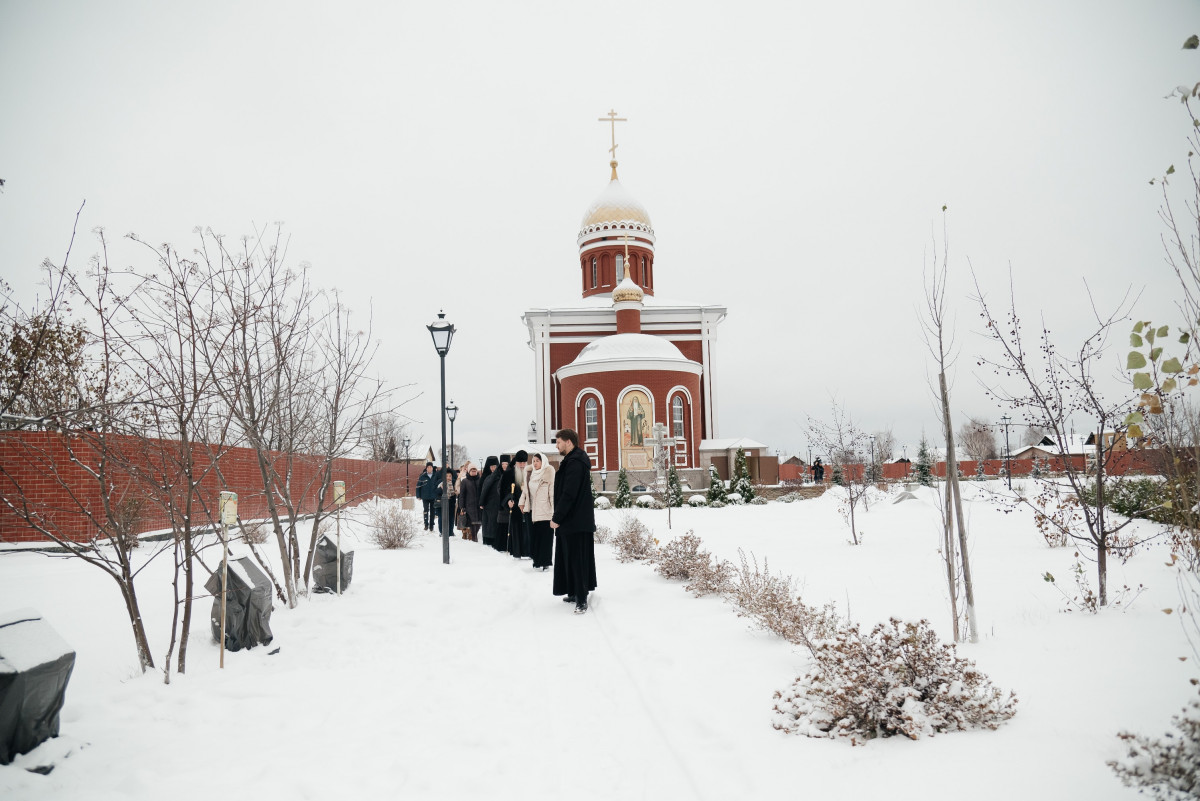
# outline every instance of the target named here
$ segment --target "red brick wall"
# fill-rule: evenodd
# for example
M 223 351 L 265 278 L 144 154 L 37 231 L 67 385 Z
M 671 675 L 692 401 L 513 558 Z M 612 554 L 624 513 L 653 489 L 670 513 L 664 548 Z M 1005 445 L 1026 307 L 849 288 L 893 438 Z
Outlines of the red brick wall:
M 5 432 L 0 438 L 0 494 L 45 519 L 50 527 L 79 542 L 91 538 L 97 530 L 88 513 L 103 519 L 102 485 L 85 467 L 100 468 L 102 461 L 94 435 L 68 436 L 53 432 Z M 169 528 L 168 493 L 159 486 L 181 487 L 188 483 L 173 465 L 173 455 L 179 452 L 178 442 L 110 435 L 105 441 L 114 457 L 108 460 L 107 481 L 110 503 L 137 498 L 141 503 L 138 532 Z M 266 517 L 267 506 L 255 451 L 244 448 L 228 448 L 218 454 L 204 443 L 191 446 L 200 489 L 196 497 L 202 507 L 191 512 L 192 521 L 205 521 L 216 516 L 217 497 L 223 489 L 237 492 L 239 515 L 243 520 Z M 340 458 L 334 462 L 333 480 L 345 481 L 348 503 L 373 496 L 400 497 L 415 482 L 423 463 L 414 462 L 406 480 L 406 464 Z M 320 460 L 313 457 L 293 458 L 290 487 L 302 498 L 303 511 L 315 510 L 319 482 Z M 42 537 L 4 503 L 0 507 L 0 542 L 41 541 Z M 283 456 L 275 453 L 276 470 L 287 469 Z M 172 491 L 175 504 L 182 503 L 182 492 Z

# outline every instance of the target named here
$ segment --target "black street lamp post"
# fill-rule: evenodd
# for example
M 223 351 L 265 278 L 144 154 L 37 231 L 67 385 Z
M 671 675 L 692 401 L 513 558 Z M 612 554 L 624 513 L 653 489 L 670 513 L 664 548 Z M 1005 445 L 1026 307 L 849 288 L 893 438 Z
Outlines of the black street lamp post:
M 1009 443 L 1009 429 L 1010 419 L 1008 415 L 1003 415 L 1001 420 L 1005 433 L 1005 458 L 1008 489 L 1012 490 L 1011 471 L 1011 455 Z
M 606 467 L 602 467 L 600 471 L 602 482 L 602 492 L 606 492 L 606 487 L 607 471 Z
M 433 340 L 434 346 L 440 360 L 441 408 L 446 409 L 445 357 L 448 353 L 456 327 L 445 319 L 444 311 L 439 311 L 437 320 L 427 326 Z M 441 418 L 441 442 L 442 464 L 445 485 L 442 499 L 441 510 L 443 549 L 443 564 L 449 564 L 449 479 L 446 428 L 446 418 L 443 414 Z

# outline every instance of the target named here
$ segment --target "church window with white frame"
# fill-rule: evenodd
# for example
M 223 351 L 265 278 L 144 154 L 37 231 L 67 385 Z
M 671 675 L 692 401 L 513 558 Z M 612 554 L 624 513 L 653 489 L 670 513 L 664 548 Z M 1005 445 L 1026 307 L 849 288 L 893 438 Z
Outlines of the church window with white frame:
M 680 438 L 684 438 L 684 403 L 682 395 L 676 395 L 672 401 L 673 437 Z
M 596 440 L 598 437 L 598 407 L 595 398 L 588 398 L 585 404 L 585 440 Z

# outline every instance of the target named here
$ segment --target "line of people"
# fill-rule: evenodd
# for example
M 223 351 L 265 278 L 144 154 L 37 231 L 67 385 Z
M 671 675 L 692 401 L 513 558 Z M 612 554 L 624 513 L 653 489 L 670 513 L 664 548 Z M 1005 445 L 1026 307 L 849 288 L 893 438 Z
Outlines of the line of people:
M 458 470 L 450 469 L 450 516 L 464 539 L 481 543 L 519 559 L 530 558 L 535 571 L 544 572 L 554 567 L 553 594 L 575 604 L 576 614 L 586 613 L 588 593 L 596 588 L 594 545 L 595 524 L 591 490 L 591 460 L 579 449 L 577 433 L 565 428 L 556 435 L 555 445 L 562 457 L 558 473 L 541 452 L 520 450 L 513 455 L 487 456 L 482 472 L 468 460 Z M 422 499 L 425 531 L 440 531 L 441 500 L 447 483 L 431 461 L 417 481 L 417 496 Z

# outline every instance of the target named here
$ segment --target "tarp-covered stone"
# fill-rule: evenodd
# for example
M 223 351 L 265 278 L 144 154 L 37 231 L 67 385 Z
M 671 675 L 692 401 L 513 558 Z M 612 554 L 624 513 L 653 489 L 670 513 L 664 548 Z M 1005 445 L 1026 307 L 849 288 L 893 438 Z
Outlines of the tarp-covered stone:
M 273 638 L 269 623 L 272 610 L 272 584 L 267 577 L 248 556 L 228 562 L 228 592 L 226 605 L 225 650 L 235 651 L 261 644 L 269 644 Z M 214 641 L 219 642 L 221 629 L 221 574 L 216 570 L 205 584 L 205 588 L 214 598 L 211 620 Z
M 36 610 L 27 608 L 0 614 L 0 764 L 10 764 L 17 755 L 28 752 L 46 740 L 59 734 L 60 716 L 65 700 L 65 690 L 74 666 L 75 652 Z
M 322 536 L 317 543 L 316 552 L 314 559 L 313 574 L 314 587 L 318 590 L 337 591 L 337 544 L 327 536 Z M 350 585 L 353 572 L 353 551 L 343 551 L 341 569 L 341 587 L 343 591 Z

